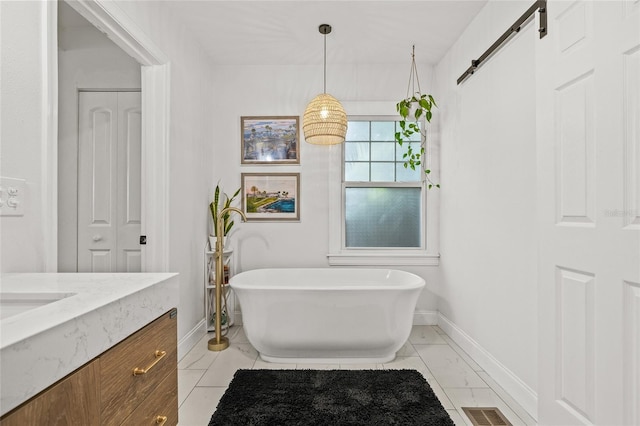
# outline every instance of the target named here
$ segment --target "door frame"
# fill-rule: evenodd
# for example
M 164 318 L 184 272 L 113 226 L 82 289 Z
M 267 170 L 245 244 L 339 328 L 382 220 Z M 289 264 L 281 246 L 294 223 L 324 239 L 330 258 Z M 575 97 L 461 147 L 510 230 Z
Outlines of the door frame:
M 147 244 L 142 247 L 142 272 L 167 272 L 169 268 L 169 179 L 170 107 L 170 63 L 168 58 L 118 5 L 104 0 L 86 0 L 66 1 L 69 5 L 108 37 L 141 65 L 142 107 L 142 197 L 141 201 L 142 217 L 141 234 L 147 236 Z M 50 206 L 49 211 L 57 212 L 57 79 L 57 6 L 55 2 L 47 2 L 47 73 L 48 96 L 45 105 L 49 113 L 44 115 L 44 124 L 47 134 L 44 153 L 47 170 L 43 179 L 52 179 L 43 183 L 43 192 L 47 198 L 44 205 Z M 44 216 L 46 249 L 46 270 L 52 272 L 57 271 L 57 215 Z

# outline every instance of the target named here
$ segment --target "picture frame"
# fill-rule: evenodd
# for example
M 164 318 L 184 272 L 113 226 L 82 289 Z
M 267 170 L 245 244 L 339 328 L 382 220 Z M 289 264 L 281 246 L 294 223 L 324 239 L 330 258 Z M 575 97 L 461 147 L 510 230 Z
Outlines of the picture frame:
M 241 121 L 241 164 L 300 164 L 299 137 L 299 116 L 242 116 Z
M 241 207 L 248 221 L 300 221 L 300 173 L 241 173 L 241 192 L 242 196 Z

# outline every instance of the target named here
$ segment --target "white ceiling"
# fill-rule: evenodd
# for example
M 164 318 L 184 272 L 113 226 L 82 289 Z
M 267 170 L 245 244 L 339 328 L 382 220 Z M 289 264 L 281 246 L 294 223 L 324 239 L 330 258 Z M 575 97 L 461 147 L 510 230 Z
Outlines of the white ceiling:
M 384 1 L 296 0 L 283 1 L 211 0 L 182 0 L 164 2 L 171 12 L 183 20 L 189 30 L 193 31 L 215 63 L 221 65 L 279 65 L 322 64 L 323 37 L 317 29 L 320 24 L 329 23 L 334 29 L 327 37 L 327 62 L 335 64 L 353 64 L 410 63 L 411 47 L 416 44 L 416 62 L 434 64 L 439 61 L 488 0 L 427 0 L 415 1 L 393 0 Z

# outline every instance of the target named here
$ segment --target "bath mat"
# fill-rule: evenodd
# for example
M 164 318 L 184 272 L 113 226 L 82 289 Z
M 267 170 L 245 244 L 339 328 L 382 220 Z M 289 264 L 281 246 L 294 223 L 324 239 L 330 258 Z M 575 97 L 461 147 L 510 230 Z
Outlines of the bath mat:
M 384 425 L 423 426 L 432 425 L 445 426 L 454 424 L 422 375 L 416 370 L 238 370 L 212 416 L 209 426 L 250 425 L 254 426 L 291 425 L 309 426 L 316 425 Z

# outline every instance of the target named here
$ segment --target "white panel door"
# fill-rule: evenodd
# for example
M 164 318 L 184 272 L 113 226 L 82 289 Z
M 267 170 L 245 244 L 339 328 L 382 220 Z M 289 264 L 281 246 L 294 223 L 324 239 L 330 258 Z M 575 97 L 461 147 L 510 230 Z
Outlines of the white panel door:
M 141 216 L 140 210 L 141 148 L 141 113 L 139 92 L 79 92 L 78 230 L 78 272 L 140 272 L 141 262 L 139 241 Z
M 118 131 L 117 192 L 117 227 L 116 256 L 118 272 L 141 272 L 141 248 L 139 242 L 141 230 L 141 97 L 139 92 L 119 92 L 118 97 Z
M 115 243 L 116 239 L 116 190 L 115 169 L 117 161 L 117 139 L 118 135 L 117 124 L 117 94 L 106 92 L 79 92 L 79 106 L 78 207 L 78 272 L 104 272 L 115 271 L 116 267 Z
M 538 420 L 540 425 L 640 425 L 640 231 L 640 9 L 638 0 L 596 2 L 587 0 L 569 1 L 549 0 L 548 5 L 548 36 L 537 42 L 537 117 L 539 252 L 539 347 Z

